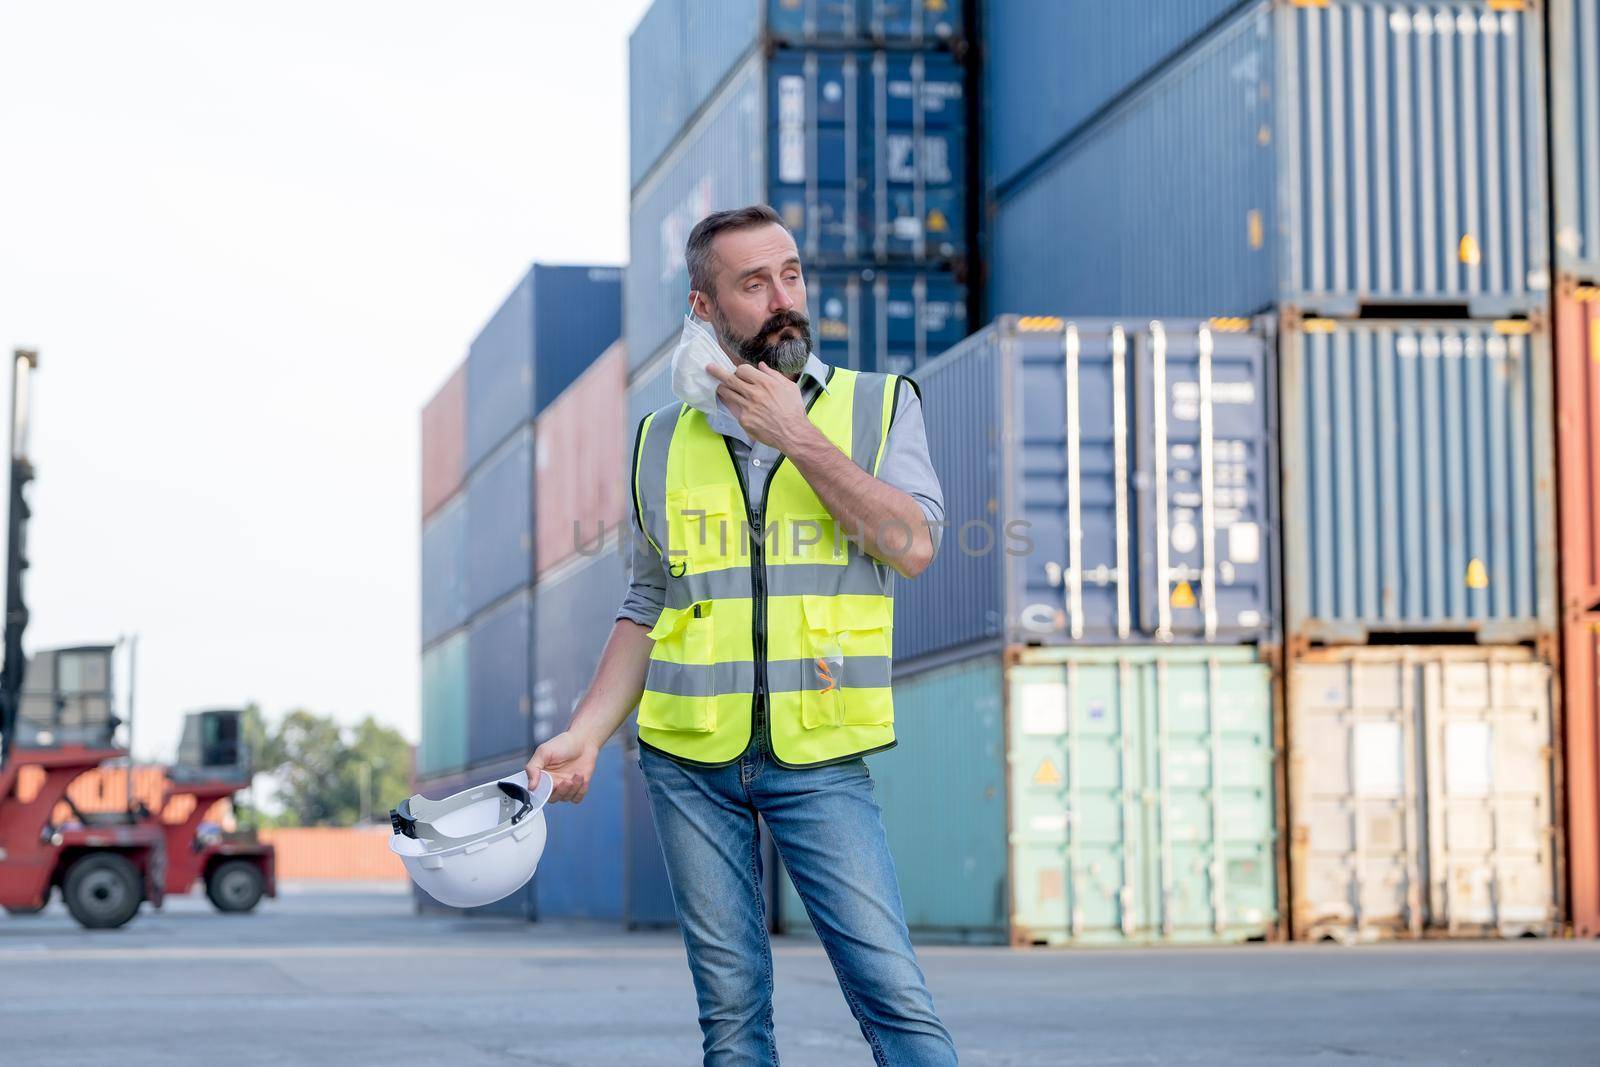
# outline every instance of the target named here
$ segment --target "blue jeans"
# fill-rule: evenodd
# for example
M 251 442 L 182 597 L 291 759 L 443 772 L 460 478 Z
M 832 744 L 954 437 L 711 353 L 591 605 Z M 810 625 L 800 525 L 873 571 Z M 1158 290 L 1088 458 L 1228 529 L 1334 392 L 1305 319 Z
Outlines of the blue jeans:
M 772 763 L 757 740 L 737 763 L 716 769 L 689 768 L 648 749 L 640 749 L 640 766 L 647 784 L 696 991 L 706 1067 L 744 1067 L 779 1063 L 773 1024 L 773 966 L 763 900 L 756 816 L 763 817 L 831 962 L 845 998 L 878 1064 L 896 1067 L 945 1067 L 958 1061 L 953 1041 L 938 1017 L 909 938 L 894 868 L 867 766 L 862 758 L 817 769 L 787 770 Z

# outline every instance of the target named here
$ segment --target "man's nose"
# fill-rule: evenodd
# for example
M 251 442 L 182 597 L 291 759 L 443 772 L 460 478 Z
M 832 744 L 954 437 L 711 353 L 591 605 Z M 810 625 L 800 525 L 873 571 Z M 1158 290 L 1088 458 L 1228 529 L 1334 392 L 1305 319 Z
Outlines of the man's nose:
M 772 297 L 769 302 L 769 314 L 774 314 L 781 311 L 789 311 L 796 307 L 796 303 L 785 287 L 780 285 L 772 288 Z

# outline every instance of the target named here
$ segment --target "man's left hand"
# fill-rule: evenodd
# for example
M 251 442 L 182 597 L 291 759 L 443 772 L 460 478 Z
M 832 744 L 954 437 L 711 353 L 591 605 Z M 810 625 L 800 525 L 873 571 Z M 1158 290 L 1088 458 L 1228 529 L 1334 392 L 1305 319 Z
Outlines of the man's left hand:
M 751 439 L 787 454 L 814 428 L 809 420 L 798 384 L 768 365 L 741 364 L 731 373 L 713 364 L 707 369 L 721 383 L 716 393 Z

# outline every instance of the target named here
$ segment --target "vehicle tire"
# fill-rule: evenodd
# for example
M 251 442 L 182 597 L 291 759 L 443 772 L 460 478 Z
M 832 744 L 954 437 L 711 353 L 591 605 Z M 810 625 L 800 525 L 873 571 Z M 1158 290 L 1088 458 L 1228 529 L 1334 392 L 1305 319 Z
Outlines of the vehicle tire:
M 143 898 L 142 880 L 138 868 L 126 857 L 116 853 L 96 852 L 85 855 L 72 864 L 63 883 L 63 899 L 75 920 L 83 927 L 91 929 L 108 929 L 122 926 L 134 917 Z
M 258 867 L 248 860 L 233 859 L 217 864 L 206 877 L 206 895 L 220 912 L 241 913 L 249 912 L 256 907 L 264 893 L 264 879 Z

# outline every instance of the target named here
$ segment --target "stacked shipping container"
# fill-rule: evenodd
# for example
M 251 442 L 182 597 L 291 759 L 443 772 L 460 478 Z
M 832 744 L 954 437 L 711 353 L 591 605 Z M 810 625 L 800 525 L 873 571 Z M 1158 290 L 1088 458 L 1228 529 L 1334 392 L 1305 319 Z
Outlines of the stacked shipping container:
M 1448 313 L 1492 316 L 1538 309 L 1549 294 L 1542 13 L 1536 5 L 1460 0 L 1331 0 L 1317 5 L 1265 0 L 1248 6 L 1113 103 L 1093 122 L 1063 135 L 1033 168 L 998 186 L 993 206 L 992 305 L 1000 313 L 1066 307 L 1107 314 L 1248 314 L 1287 307 L 1333 315 L 1426 305 Z M 1027 5 L 1088 12 L 1104 5 Z M 1008 60 L 990 53 L 987 69 L 1003 69 Z M 1097 25 L 1104 17 L 1076 15 Z
M 1294 934 L 1346 938 L 1437 932 L 1550 933 L 1559 917 L 1550 680 L 1558 606 L 1551 562 L 1555 523 L 1548 424 L 1552 363 L 1543 314 L 1549 289 L 1543 9 L 1535 3 L 1265 0 L 1191 5 L 1123 54 L 1129 65 L 1091 71 L 1038 122 L 1003 107 L 1035 46 L 1019 28 L 1032 16 L 1055 19 L 1068 52 L 1113 55 L 1106 29 L 1139 5 L 1012 4 L 986 22 L 991 302 L 1001 312 L 1260 316 L 1255 329 L 1281 381 L 1284 591 L 1281 636 L 1286 645 L 1286 721 Z M 1075 604 L 1087 619 L 1116 620 L 1122 638 L 1142 638 L 1134 553 L 1124 551 L 1094 574 L 1115 577 L 1116 612 L 1064 579 L 1055 616 L 1044 596 L 1021 594 L 1024 622 L 1070 629 Z M 1092 457 L 1077 464 L 1089 516 L 1114 505 L 1162 544 L 1176 539 L 1164 516 L 1097 495 Z M 1042 473 L 1034 438 L 1001 450 L 1015 470 Z M 1079 515 L 1072 558 L 1091 564 L 1101 531 Z M 1198 465 L 1216 484 L 1235 460 L 1222 448 Z M 997 611 L 989 626 L 1015 624 Z
M 1563 635 L 1566 812 L 1571 914 L 1575 932 L 1581 937 L 1600 937 L 1600 527 L 1596 515 L 1600 487 L 1600 382 L 1596 382 L 1595 360 L 1600 357 L 1600 3 L 1595 0 L 1549 0 L 1550 78 L 1554 253 L 1557 270 L 1554 307 L 1561 536 L 1561 612 Z
M 964 333 L 966 292 L 953 271 L 967 253 L 967 91 L 961 63 L 961 5 L 931 0 L 838 5 L 749 0 L 732 5 L 699 0 L 657 0 L 630 38 L 632 180 L 631 259 L 626 282 L 626 337 L 636 373 L 650 365 L 675 338 L 688 305 L 684 240 L 696 222 L 716 210 L 760 202 L 773 204 L 794 232 L 807 272 L 810 310 L 820 350 L 830 361 L 863 369 L 907 368 Z
M 1002 318 L 920 372 L 933 463 L 943 482 L 948 525 L 937 561 L 897 592 L 895 694 L 902 751 L 872 761 L 892 845 L 902 876 L 908 919 L 918 936 L 1056 944 L 1242 940 L 1274 936 L 1278 929 L 1279 856 L 1272 672 L 1262 655 L 1278 638 L 1275 388 L 1270 324 L 1054 318 Z M 805 929 L 790 888 L 785 927 Z M 956 885 L 936 870 L 960 869 Z
M 620 332 L 621 274 L 616 267 L 533 265 L 470 345 L 468 356 L 422 413 L 423 526 L 421 536 L 421 743 L 418 756 L 419 785 L 433 796 L 519 769 L 539 735 L 538 703 L 536 577 L 559 567 L 572 552 L 561 547 L 575 525 L 615 524 L 620 512 L 615 472 L 626 444 L 603 439 L 621 434 L 626 353 L 615 343 Z M 539 894 L 533 886 L 485 912 L 533 918 L 538 910 Z M 621 773 L 609 787 L 596 781 L 595 796 L 614 794 L 612 807 L 621 811 Z M 561 896 L 544 894 L 551 914 L 562 913 Z

